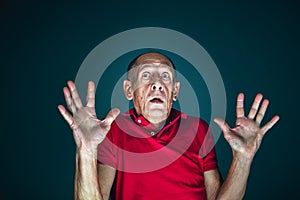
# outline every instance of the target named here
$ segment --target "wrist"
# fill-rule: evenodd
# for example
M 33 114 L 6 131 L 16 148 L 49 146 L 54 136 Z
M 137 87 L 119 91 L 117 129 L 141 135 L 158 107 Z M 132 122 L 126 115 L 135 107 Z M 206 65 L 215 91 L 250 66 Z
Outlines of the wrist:
M 88 158 L 97 159 L 97 148 L 93 148 L 89 149 L 82 147 L 77 147 L 76 152 L 76 154 L 83 158 Z
M 253 156 L 249 154 L 245 153 L 237 152 L 233 152 L 233 160 L 246 165 L 251 165 L 251 164 L 253 160 Z

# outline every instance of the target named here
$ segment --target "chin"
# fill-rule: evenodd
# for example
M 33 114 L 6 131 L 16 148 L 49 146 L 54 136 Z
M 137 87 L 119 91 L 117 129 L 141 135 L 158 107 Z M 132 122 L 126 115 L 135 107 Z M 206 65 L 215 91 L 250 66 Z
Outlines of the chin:
M 164 110 L 164 112 L 160 110 L 153 110 L 155 111 L 150 111 L 149 114 L 149 116 L 155 117 L 159 117 L 162 118 L 166 116 L 167 114 Z
M 159 123 L 167 119 L 168 116 L 166 111 L 158 110 L 151 110 L 153 111 L 149 111 L 148 114 L 148 121 L 150 121 L 152 123 Z

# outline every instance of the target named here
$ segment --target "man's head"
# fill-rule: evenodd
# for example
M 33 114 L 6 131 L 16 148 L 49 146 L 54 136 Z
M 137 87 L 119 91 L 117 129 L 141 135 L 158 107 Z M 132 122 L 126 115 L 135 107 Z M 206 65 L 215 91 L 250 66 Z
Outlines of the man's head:
M 163 125 L 170 113 L 172 106 L 172 101 L 175 101 L 177 99 L 180 86 L 180 82 L 176 82 L 176 75 L 174 66 L 171 60 L 165 56 L 159 53 L 153 52 L 149 53 L 146 53 L 139 56 L 132 61 L 128 67 L 128 73 L 127 71 L 128 80 L 124 80 L 123 87 L 125 96 L 128 100 L 132 100 L 135 108 L 138 115 L 143 115 L 149 122 L 158 127 Z

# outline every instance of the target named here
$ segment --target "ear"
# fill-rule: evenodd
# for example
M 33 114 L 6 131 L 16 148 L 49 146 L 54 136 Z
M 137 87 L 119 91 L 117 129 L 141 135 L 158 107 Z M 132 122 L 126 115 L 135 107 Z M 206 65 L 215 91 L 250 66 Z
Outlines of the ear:
M 174 85 L 173 94 L 173 101 L 176 101 L 178 98 L 178 96 L 180 88 L 180 82 L 176 82 Z
M 125 96 L 128 100 L 132 100 L 133 98 L 132 84 L 131 81 L 127 80 L 124 80 L 123 83 L 123 91 Z

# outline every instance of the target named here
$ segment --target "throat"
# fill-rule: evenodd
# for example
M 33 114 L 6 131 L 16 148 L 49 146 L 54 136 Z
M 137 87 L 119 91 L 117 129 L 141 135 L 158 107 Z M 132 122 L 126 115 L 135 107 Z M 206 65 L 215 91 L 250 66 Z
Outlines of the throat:
M 156 132 L 159 132 L 164 126 L 166 121 L 162 121 L 164 122 L 156 123 L 151 123 L 153 127 L 154 127 Z

